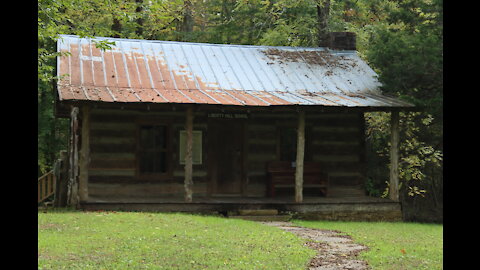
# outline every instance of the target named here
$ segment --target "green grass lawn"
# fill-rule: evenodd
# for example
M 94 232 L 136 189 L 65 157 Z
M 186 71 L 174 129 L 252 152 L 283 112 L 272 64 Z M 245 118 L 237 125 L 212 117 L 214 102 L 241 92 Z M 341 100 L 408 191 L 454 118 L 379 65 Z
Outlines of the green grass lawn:
M 310 260 L 316 252 L 302 245 L 303 241 L 295 236 L 279 229 L 248 221 L 215 217 L 181 214 L 110 212 L 53 211 L 46 213 L 38 213 L 38 261 L 39 269 L 304 269 Z
M 39 269 L 304 269 L 316 252 L 304 246 L 304 241 L 291 234 L 276 228 L 249 221 L 208 216 L 181 214 L 118 212 L 87 212 L 58 210 L 45 213 L 38 213 L 38 261 Z M 301 226 L 340 231 L 352 236 L 355 242 L 368 246 L 370 250 L 360 253 L 360 258 L 366 260 L 373 269 L 442 269 L 443 251 L 443 225 L 407 223 L 301 221 L 295 219 L 294 223 Z
M 367 261 L 373 269 L 443 269 L 443 225 L 411 223 L 363 222 L 342 222 L 310 221 L 301 221 L 295 220 L 295 224 L 306 227 L 333 230 L 338 230 L 351 236 L 355 242 L 363 244 L 369 247 L 368 251 L 360 253 L 360 258 Z

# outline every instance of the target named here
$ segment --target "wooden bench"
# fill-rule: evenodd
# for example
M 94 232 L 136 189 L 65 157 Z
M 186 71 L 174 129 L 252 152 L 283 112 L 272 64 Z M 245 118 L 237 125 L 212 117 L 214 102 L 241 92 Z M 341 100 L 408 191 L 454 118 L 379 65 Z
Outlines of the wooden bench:
M 292 166 L 292 162 L 286 161 L 272 161 L 267 164 L 267 196 L 271 197 L 275 197 L 275 188 L 280 187 L 295 187 L 295 172 L 296 168 Z M 320 164 L 317 162 L 305 162 L 304 164 L 303 187 L 312 188 L 319 188 L 323 195 L 327 197 L 328 181 L 328 175 L 320 170 Z

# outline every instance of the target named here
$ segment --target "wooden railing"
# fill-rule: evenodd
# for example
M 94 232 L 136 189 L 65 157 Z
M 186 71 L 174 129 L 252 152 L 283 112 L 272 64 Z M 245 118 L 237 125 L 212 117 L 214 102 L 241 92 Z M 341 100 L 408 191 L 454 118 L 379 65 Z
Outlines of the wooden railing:
M 49 172 L 38 178 L 38 203 L 42 202 L 51 196 L 55 193 L 55 183 L 56 179 L 53 170 Z

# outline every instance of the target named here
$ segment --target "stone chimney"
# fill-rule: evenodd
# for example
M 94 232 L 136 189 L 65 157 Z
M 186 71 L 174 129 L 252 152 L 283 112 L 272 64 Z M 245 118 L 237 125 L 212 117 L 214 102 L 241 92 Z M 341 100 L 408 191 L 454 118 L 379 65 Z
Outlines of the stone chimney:
M 329 35 L 330 40 L 329 41 L 329 47 L 330 49 L 339 50 L 356 50 L 356 37 L 355 33 L 351 32 L 330 32 Z

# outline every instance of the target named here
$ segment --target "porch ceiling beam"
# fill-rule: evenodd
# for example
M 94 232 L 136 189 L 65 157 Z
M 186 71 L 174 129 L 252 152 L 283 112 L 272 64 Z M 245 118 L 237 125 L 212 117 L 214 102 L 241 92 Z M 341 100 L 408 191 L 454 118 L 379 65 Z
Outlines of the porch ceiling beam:
M 391 137 L 390 160 L 390 169 L 389 198 L 394 201 L 399 201 L 399 111 L 391 111 Z
M 188 106 L 186 110 L 186 122 L 185 127 L 186 131 L 185 158 L 185 177 L 184 181 L 185 193 L 185 202 L 192 202 L 193 186 L 192 174 L 193 172 L 193 157 L 192 153 L 193 145 L 193 121 L 194 115 L 192 106 Z
M 303 200 L 303 182 L 304 162 L 304 158 L 305 136 L 305 111 L 301 110 L 298 115 L 297 141 L 296 165 L 295 178 L 295 201 L 300 204 Z

